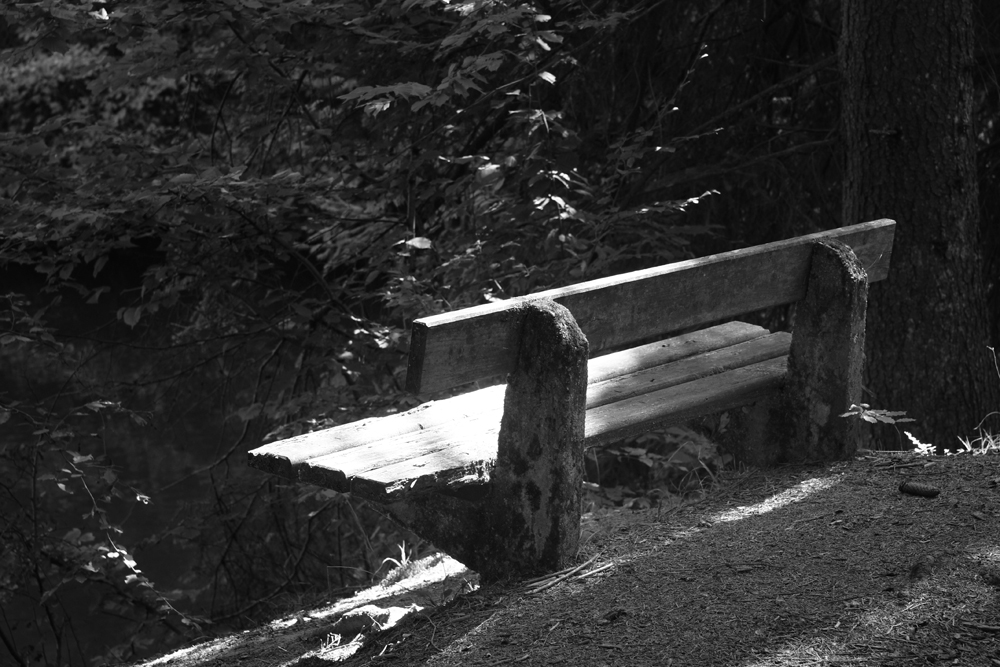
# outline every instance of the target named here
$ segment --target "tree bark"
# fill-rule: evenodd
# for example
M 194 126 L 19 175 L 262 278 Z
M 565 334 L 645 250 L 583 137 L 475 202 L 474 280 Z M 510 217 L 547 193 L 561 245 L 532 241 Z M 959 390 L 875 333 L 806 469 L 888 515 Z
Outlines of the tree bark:
M 851 224 L 879 217 L 895 218 L 897 227 L 889 280 L 872 285 L 868 313 L 866 402 L 877 408 L 906 411 L 916 421 L 914 433 L 940 447 L 953 448 L 959 436 L 971 436 L 980 420 L 997 407 L 998 382 L 988 350 L 987 312 L 978 234 L 978 202 L 972 111 L 973 22 L 971 0 L 844 0 L 840 58 L 844 78 L 843 123 L 846 159 L 843 199 L 843 224 Z

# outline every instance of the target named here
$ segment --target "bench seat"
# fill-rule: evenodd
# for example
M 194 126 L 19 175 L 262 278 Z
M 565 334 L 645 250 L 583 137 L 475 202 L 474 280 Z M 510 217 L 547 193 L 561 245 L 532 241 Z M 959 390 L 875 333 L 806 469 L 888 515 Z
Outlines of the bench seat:
M 503 409 L 505 385 L 497 385 L 444 400 L 428 402 L 406 412 L 309 433 L 261 447 L 250 454 L 252 467 L 381 503 L 397 500 L 414 490 L 432 489 L 474 499 L 485 487 L 497 453 L 497 441 Z M 733 322 L 594 358 L 588 364 L 587 406 L 584 447 L 594 446 L 756 401 L 779 390 L 785 375 L 791 333 L 771 333 L 760 327 L 740 322 Z

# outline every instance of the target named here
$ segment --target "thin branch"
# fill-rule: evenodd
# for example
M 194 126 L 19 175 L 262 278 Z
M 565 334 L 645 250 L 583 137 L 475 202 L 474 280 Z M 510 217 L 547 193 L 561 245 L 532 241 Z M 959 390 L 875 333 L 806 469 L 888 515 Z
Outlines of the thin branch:
M 282 583 L 277 586 L 268 594 L 251 602 L 240 609 L 224 616 L 214 618 L 212 622 L 219 623 L 242 615 L 259 605 L 279 595 L 294 579 L 311 543 L 312 530 L 311 525 L 314 519 L 331 506 L 332 502 L 328 501 L 311 515 L 307 522 L 306 533 L 307 537 L 295 559 L 291 572 Z
M 836 62 L 836 56 L 830 56 L 777 83 L 754 95 L 740 103 L 726 109 L 707 121 L 686 132 L 685 136 L 696 136 L 717 127 L 723 120 L 756 103 L 762 99 L 807 77 L 820 70 L 828 67 Z M 649 181 L 660 168 L 674 156 L 670 153 L 663 153 L 650 165 L 644 168 L 641 175 L 634 185 L 629 188 L 629 194 L 625 201 L 632 202 L 644 191 Z
M 228 450 L 214 461 L 200 468 L 196 469 L 176 480 L 158 489 L 155 493 L 161 493 L 183 482 L 192 477 L 211 470 L 217 466 L 228 460 L 242 443 L 246 435 L 249 424 L 249 420 L 244 422 L 240 437 L 231 445 Z M 269 362 L 274 359 L 283 345 L 284 341 L 279 340 L 278 344 L 275 346 L 267 358 L 263 361 L 258 370 L 257 387 L 259 387 L 261 375 Z M 256 403 L 257 389 L 255 386 L 254 401 Z
M 237 75 L 230 83 L 227 87 L 219 106 L 212 129 L 210 137 L 210 163 L 214 164 L 215 160 L 214 137 L 219 123 L 222 118 L 222 112 L 225 104 L 231 91 L 240 78 L 242 77 L 244 72 L 240 71 Z
M 0 639 L 7 650 L 17 663 L 23 667 L 28 667 L 28 659 L 20 654 L 14 641 L 13 635 L 8 635 L 7 632 L 0 630 Z M 10 627 L 9 621 L 7 620 L 4 608 L 0 605 L 0 617 L 3 618 L 5 626 L 9 629 Z

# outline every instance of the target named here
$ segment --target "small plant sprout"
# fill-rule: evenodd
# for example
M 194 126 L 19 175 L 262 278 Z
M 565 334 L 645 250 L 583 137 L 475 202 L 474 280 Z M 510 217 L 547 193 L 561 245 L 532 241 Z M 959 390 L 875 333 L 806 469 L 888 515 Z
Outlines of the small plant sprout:
M 890 411 L 870 408 L 869 404 L 861 403 L 863 404 L 852 404 L 847 412 L 840 415 L 842 417 L 856 416 L 870 423 L 882 423 L 893 424 L 905 422 L 914 422 L 915 420 L 911 418 L 905 417 L 905 411 Z
M 853 417 L 858 417 L 872 424 L 881 423 L 893 425 L 899 434 L 899 428 L 894 425 L 905 422 L 913 422 L 917 420 L 905 416 L 905 411 L 892 411 L 877 409 L 872 409 L 869 404 L 861 403 L 863 404 L 852 404 L 847 412 L 839 415 L 844 418 Z M 923 454 L 926 451 L 920 447 L 928 447 L 933 451 L 933 446 L 920 443 L 909 432 L 904 432 L 916 446 L 919 453 Z
M 989 432 L 983 429 L 983 424 L 989 417 L 1000 414 L 995 411 L 986 415 L 976 428 L 979 433 L 979 437 L 973 439 L 957 437 L 965 452 L 970 452 L 975 455 L 982 454 L 1000 449 L 1000 436 Z
M 1000 415 L 1000 412 L 994 411 L 987 414 L 980 422 L 975 429 L 979 432 L 979 437 L 973 439 L 957 437 L 965 452 L 970 452 L 974 455 L 983 454 L 1000 449 L 1000 435 L 992 433 L 983 429 L 983 424 L 991 417 Z M 986 346 L 993 358 L 995 368 L 998 378 L 1000 378 L 1000 364 L 998 364 L 995 348 L 991 346 Z
M 923 456 L 928 456 L 934 453 L 935 449 L 934 445 L 927 443 L 923 443 L 908 431 L 904 431 L 904 433 L 913 444 L 917 453 Z
M 402 568 L 409 564 L 410 560 L 409 556 L 407 553 L 405 540 L 398 546 L 400 553 L 400 559 L 396 559 L 391 557 L 384 558 L 381 565 L 384 566 L 388 563 L 394 563 L 397 569 Z

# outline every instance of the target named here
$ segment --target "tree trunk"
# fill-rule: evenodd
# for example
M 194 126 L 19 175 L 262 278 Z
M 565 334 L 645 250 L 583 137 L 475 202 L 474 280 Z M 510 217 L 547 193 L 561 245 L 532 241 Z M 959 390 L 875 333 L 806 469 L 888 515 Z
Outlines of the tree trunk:
M 971 436 L 980 420 L 997 407 L 998 381 L 988 349 L 988 322 L 978 234 L 978 209 L 974 135 L 971 118 L 973 49 L 972 0 L 844 0 L 840 58 L 844 78 L 843 115 L 846 162 L 843 199 L 844 225 L 881 217 L 895 218 L 897 226 L 889 279 L 871 286 L 868 315 L 866 401 L 876 408 L 905 411 L 918 422 L 912 426 L 917 437 L 948 449 L 958 446 L 957 437 Z M 897 446 L 893 432 L 882 443 Z

